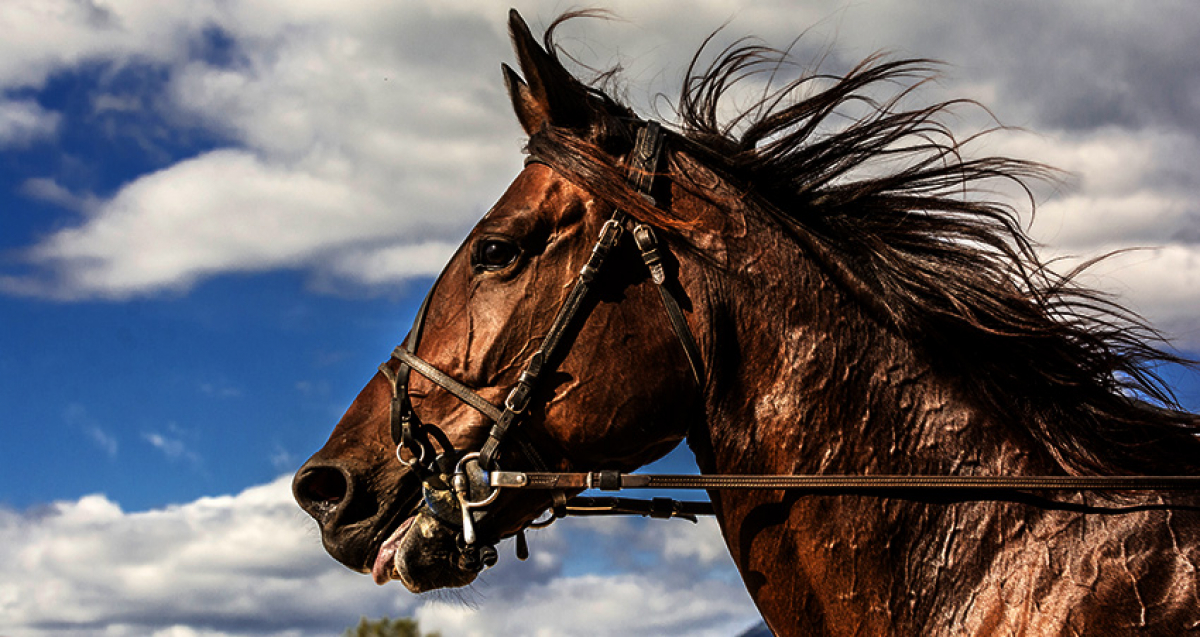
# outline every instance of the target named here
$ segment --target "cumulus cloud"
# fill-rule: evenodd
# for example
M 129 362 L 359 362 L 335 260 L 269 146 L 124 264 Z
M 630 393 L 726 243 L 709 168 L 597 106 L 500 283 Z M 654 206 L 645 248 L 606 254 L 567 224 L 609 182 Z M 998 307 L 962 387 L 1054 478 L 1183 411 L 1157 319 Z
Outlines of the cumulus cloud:
M 1019 132 L 1002 133 L 991 140 L 995 151 L 1020 157 L 1035 157 L 1066 172 L 1065 180 L 1041 200 L 1029 227 L 1032 237 L 1042 244 L 1044 256 L 1061 260 L 1057 269 L 1065 272 L 1088 260 L 1111 255 L 1090 268 L 1080 279 L 1084 284 L 1107 291 L 1135 311 L 1148 318 L 1183 347 L 1195 347 L 1200 341 L 1200 325 L 1193 309 L 1200 304 L 1200 210 L 1193 176 L 1180 172 L 1180 166 L 1195 165 L 1200 159 L 1200 138 L 1187 138 L 1159 129 L 1133 131 L 1109 127 L 1093 131 L 1035 134 Z
M 25 253 L 43 272 L 39 278 L 7 277 L 6 290 L 70 298 L 97 296 L 114 298 L 188 287 L 201 278 L 222 272 L 306 267 L 344 277 L 353 260 L 330 263 L 333 254 L 352 249 L 428 252 L 422 246 L 451 240 L 478 218 L 519 166 L 517 125 L 497 107 L 505 105 L 497 71 L 482 80 L 470 58 L 489 44 L 504 50 L 501 23 L 481 20 L 470 7 L 405 7 L 363 2 L 354 12 L 303 3 L 202 3 L 173 13 L 160 3 L 135 3 L 83 12 L 77 4 L 8 10 L 31 32 L 61 32 L 79 36 L 56 47 L 43 42 L 18 54 L 43 73 L 0 67 L 0 85 L 37 84 L 53 72 L 91 61 L 153 67 L 166 77 L 162 95 L 150 96 L 177 125 L 206 128 L 232 141 L 232 146 L 185 160 L 132 180 L 107 200 L 90 202 L 84 222 L 53 234 Z M 43 178 L 26 183 L 26 195 L 79 210 L 86 198 Z M 349 276 L 380 284 L 435 272 L 443 263 L 423 263 L 380 271 L 352 271 Z M 478 39 L 478 44 L 430 56 L 451 34 Z M 117 96 L 102 95 L 91 100 L 96 112 L 125 108 Z M 205 55 L 201 43 L 219 33 L 226 55 Z
M 53 72 L 92 61 L 109 60 L 123 65 L 136 56 L 164 61 L 186 57 L 190 39 L 217 16 L 219 3 L 200 2 L 177 6 L 145 0 L 123 3 L 118 6 L 110 6 L 102 3 L 65 0 L 15 0 L 0 7 L 0 23 L 5 25 L 6 37 L 0 45 L 0 83 L 6 87 L 42 86 Z
M 306 634 L 335 633 L 346 616 L 352 600 L 363 610 L 395 612 L 397 606 L 367 590 L 361 597 L 343 586 L 348 580 L 320 553 L 310 531 L 287 501 L 287 483 L 284 479 L 231 496 L 205 499 L 184 505 L 130 514 L 99 494 L 24 514 L 4 512 L 0 520 L 5 569 L 0 579 L 0 631 L 34 635 L 145 635 L 180 627 L 220 634 L 280 634 L 295 626 L 311 625 Z
M 443 634 L 482 637 L 497 635 L 539 635 L 568 637 L 641 635 L 726 637 L 739 634 L 753 622 L 753 615 L 746 613 L 747 595 L 728 583 L 703 580 L 668 586 L 651 575 L 624 574 L 613 576 L 586 575 L 529 586 L 518 599 L 501 601 L 486 599 L 476 611 L 458 605 L 431 603 L 418 608 L 416 615 L 422 626 L 440 630 Z M 521 608 L 519 613 L 505 612 L 505 608 Z
M 206 273 L 237 268 L 287 266 L 313 248 L 315 239 L 324 233 L 330 243 L 345 235 L 347 211 L 365 204 L 349 184 L 309 171 L 288 171 L 266 164 L 247 152 L 224 150 L 210 153 L 136 180 L 107 202 L 82 226 L 59 232 L 34 250 L 34 258 L 71 274 L 73 289 L 101 291 L 110 296 L 126 296 L 138 290 L 185 286 Z
M 348 571 L 323 553 L 313 524 L 291 501 L 288 476 L 241 492 L 143 512 L 127 512 L 101 494 L 25 512 L 0 511 L 0 634 L 60 636 L 120 635 L 324 636 L 338 634 L 364 616 L 416 616 L 426 630 L 440 630 L 447 635 L 732 635 L 756 621 L 748 596 L 730 576 L 729 558 L 695 561 L 695 556 L 660 549 L 677 540 L 711 547 L 721 542 L 713 522 L 698 526 L 678 522 L 624 521 L 603 527 L 561 523 L 532 537 L 533 558 L 527 563 L 516 562 L 505 544 L 500 564 L 461 596 L 472 603 L 451 602 L 455 595 L 412 596 L 395 584 L 377 588 L 368 577 Z M 605 574 L 569 574 L 572 553 L 599 540 L 643 547 L 643 565 Z
M 42 238 L 23 253 L 36 272 L 0 275 L 0 288 L 15 294 L 120 298 L 180 289 L 222 272 L 297 269 L 310 272 L 320 291 L 348 285 L 387 286 L 432 273 L 518 169 L 520 132 L 509 112 L 495 66 L 510 59 L 502 8 L 463 2 L 394 3 L 366 0 L 348 6 L 271 0 L 167 4 L 143 0 L 110 6 L 62 1 L 7 3 L 1 11 L 14 36 L 0 46 L 0 88 L 39 87 L 54 73 L 100 63 L 114 67 L 149 66 L 162 74 L 161 94 L 147 97 L 172 125 L 216 134 L 227 146 L 140 176 L 102 200 L 37 179 L 26 183 L 25 194 L 86 213 L 81 221 Z M 708 32 L 729 21 L 710 52 L 748 32 L 781 47 L 803 32 L 793 51 L 800 63 L 821 60 L 835 73 L 878 49 L 949 61 L 941 87 L 929 86 L 928 98 L 980 97 L 1003 123 L 1029 127 L 1044 137 L 1015 142 L 1003 134 L 993 147 L 1074 171 L 1075 179 L 1044 203 L 1034 232 L 1051 253 L 1090 257 L 1131 243 L 1189 252 L 1200 238 L 1193 201 L 1200 200 L 1195 173 L 1200 147 L 1200 75 L 1186 50 L 1200 35 L 1200 22 L 1188 2 L 1160 2 L 1152 13 L 1116 3 L 1101 10 L 1089 3 L 993 4 L 877 2 L 867 7 L 831 0 L 803 4 L 778 1 L 739 6 L 719 1 L 646 3 L 621 0 L 608 6 L 625 21 L 568 27 L 562 43 L 595 67 L 624 65 L 629 99 L 643 112 L 670 117 L 670 100 L 655 99 L 658 92 L 674 96 L 688 58 Z M 61 117 L 29 100 L 0 101 L 0 138 L 33 143 L 62 125 Z M 1182 315 L 1198 294 L 1187 288 L 1169 299 L 1134 300 L 1154 319 Z M 1152 260 L 1124 266 L 1128 287 L 1137 288 L 1166 264 Z M 562 8 L 552 2 L 530 2 L 520 8 L 538 29 Z M 96 113 L 128 110 L 127 96 L 101 93 L 90 98 Z M 981 123 L 979 113 L 963 116 L 964 133 Z
M 369 284 L 382 284 L 392 281 L 398 281 L 420 276 L 435 276 L 449 260 L 457 246 L 446 242 L 428 242 L 411 245 L 396 245 L 373 249 L 355 249 L 336 256 L 332 261 L 331 272 L 343 278 Z

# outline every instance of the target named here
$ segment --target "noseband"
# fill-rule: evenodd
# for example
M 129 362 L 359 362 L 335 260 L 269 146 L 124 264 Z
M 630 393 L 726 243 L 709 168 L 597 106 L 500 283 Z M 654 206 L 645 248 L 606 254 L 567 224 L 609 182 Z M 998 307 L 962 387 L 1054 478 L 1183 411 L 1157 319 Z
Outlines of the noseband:
M 435 513 L 446 510 L 446 492 L 455 492 L 449 508 L 460 508 L 463 543 L 469 547 L 476 542 L 473 511 L 491 503 L 497 495 L 484 476 L 495 469 L 502 446 L 511 439 L 534 471 L 547 472 L 546 464 L 530 439 L 518 427 L 543 379 L 566 352 L 565 335 L 581 316 L 582 309 L 593 294 L 594 283 L 609 255 L 627 230 L 631 233 L 652 280 L 659 292 L 671 326 L 681 345 L 697 387 L 704 387 L 704 369 L 700 351 L 681 308 L 667 282 L 664 255 L 651 226 L 633 221 L 626 212 L 617 209 L 604 224 L 590 255 L 535 353 L 528 360 L 501 406 L 492 403 L 471 388 L 416 355 L 429 302 L 428 296 L 419 310 L 407 340 L 393 351 L 392 358 L 400 362 L 394 372 L 388 362 L 379 367 L 393 388 L 390 413 L 391 433 L 400 462 L 421 477 L 425 485 L 426 502 Z M 415 371 L 484 415 L 493 423 L 480 451 L 463 454 L 454 449 L 445 433 L 439 427 L 421 423 L 412 407 L 408 389 L 411 371 Z M 646 122 L 639 130 L 628 160 L 628 182 L 642 196 L 654 204 L 651 194 L 665 136 L 658 122 Z M 553 499 L 557 509 L 564 509 L 568 498 L 564 491 L 556 490 Z M 491 492 L 480 500 L 471 500 L 471 493 Z M 534 155 L 525 162 L 551 165 Z M 475 472 L 465 469 L 471 463 L 477 463 Z M 687 514 L 686 509 L 678 507 L 677 514 Z M 413 457 L 405 461 L 404 450 Z M 457 522 L 441 514 L 442 520 Z

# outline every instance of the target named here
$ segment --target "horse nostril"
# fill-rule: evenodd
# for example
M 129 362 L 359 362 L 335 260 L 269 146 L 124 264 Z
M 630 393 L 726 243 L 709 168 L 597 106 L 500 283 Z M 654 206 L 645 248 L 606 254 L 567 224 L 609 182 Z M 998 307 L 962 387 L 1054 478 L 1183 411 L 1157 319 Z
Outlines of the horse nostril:
M 341 473 L 335 470 L 325 470 L 312 473 L 304 485 L 314 500 L 334 504 L 340 502 L 345 496 L 347 484 Z
M 347 499 L 350 486 L 345 472 L 340 467 L 319 465 L 303 469 L 297 476 L 293 489 L 296 500 L 304 510 L 322 523 L 336 512 Z

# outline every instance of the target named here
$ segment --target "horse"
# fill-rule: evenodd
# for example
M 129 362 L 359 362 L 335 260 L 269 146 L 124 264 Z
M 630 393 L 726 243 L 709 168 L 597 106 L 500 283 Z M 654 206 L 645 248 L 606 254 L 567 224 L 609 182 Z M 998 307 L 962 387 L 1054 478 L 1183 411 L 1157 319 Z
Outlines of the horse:
M 1002 157 L 969 158 L 943 119 L 959 100 L 909 109 L 904 104 L 937 69 L 932 61 L 872 56 L 843 75 L 804 74 L 729 118 L 721 100 L 740 79 L 778 71 L 787 53 L 742 41 L 705 66 L 693 57 L 671 127 L 658 125 L 566 70 L 553 36 L 564 15 L 538 40 L 514 10 L 508 20 L 519 69 L 502 68 L 513 109 L 528 138 L 526 166 L 468 236 L 435 282 L 408 337 L 359 394 L 324 445 L 295 475 L 294 497 L 318 523 L 326 551 L 348 567 L 418 592 L 466 585 L 496 557 L 491 545 L 562 511 L 582 486 L 546 491 L 491 489 L 479 477 L 494 469 L 631 471 L 665 455 L 685 439 L 703 475 L 1193 476 L 1200 465 L 1200 420 L 1178 409 L 1156 366 L 1183 363 L 1149 326 L 1115 302 L 1048 267 L 1019 223 L 1015 207 L 985 193 L 994 179 L 1021 186 L 1052 175 L 1040 164 Z M 775 635 L 1170 634 L 1200 630 L 1200 519 L 1193 496 L 1172 492 L 1016 493 L 771 489 L 707 492 L 728 549 L 756 606 Z

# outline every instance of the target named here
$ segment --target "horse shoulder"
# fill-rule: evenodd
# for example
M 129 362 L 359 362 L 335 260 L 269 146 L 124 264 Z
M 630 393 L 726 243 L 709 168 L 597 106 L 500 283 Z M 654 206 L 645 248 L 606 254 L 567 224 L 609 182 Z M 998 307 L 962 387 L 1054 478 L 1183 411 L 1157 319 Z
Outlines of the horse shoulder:
M 1028 529 L 1021 540 L 1008 542 L 995 556 L 988 573 L 946 630 L 946 634 L 997 635 L 1083 635 L 1106 634 L 1177 635 L 1200 630 L 1200 596 L 1198 592 L 1198 568 L 1200 564 L 1200 513 L 1193 510 L 1156 510 L 1118 515 L 1104 515 L 1051 512 Z

